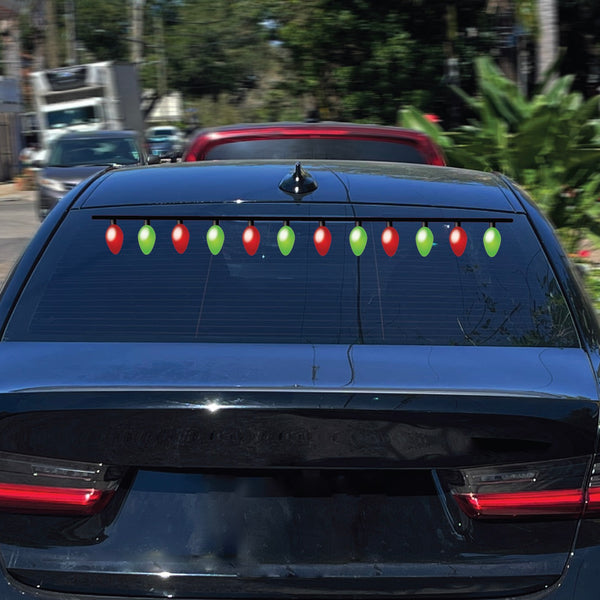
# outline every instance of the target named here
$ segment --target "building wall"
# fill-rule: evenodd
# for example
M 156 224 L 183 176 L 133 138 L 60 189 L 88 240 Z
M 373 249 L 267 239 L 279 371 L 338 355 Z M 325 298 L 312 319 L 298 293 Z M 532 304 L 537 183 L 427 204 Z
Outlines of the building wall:
M 0 181 L 12 180 L 19 171 L 19 153 L 22 145 L 20 121 L 21 105 L 20 93 L 17 80 L 0 77 Z

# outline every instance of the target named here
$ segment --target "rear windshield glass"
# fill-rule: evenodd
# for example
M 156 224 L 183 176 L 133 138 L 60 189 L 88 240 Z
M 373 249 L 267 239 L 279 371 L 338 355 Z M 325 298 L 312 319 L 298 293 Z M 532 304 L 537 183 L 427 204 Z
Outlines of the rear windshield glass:
M 248 159 L 326 159 L 383 161 L 392 162 L 406 162 L 423 164 L 427 162 L 425 158 L 414 146 L 407 143 L 352 139 L 298 139 L 272 139 L 229 142 L 217 145 L 209 149 L 204 158 L 208 160 Z
M 421 257 L 415 245 L 415 233 L 421 223 L 395 222 L 401 240 L 393 258 L 384 253 L 380 240 L 386 222 L 362 223 L 369 238 L 363 254 L 357 258 L 347 243 L 354 222 L 327 222 L 333 241 L 326 256 L 318 255 L 312 237 L 318 222 L 291 222 L 296 242 L 287 257 L 278 249 L 277 234 L 283 223 L 256 220 L 255 225 L 261 235 L 258 251 L 251 257 L 242 245 L 242 233 L 248 221 L 221 221 L 225 239 L 221 252 L 214 257 L 207 248 L 206 233 L 212 221 L 186 220 L 190 235 L 189 248 L 181 255 L 175 251 L 170 236 L 176 220 L 155 220 L 156 244 L 149 255 L 142 254 L 136 237 L 143 221 L 118 221 L 125 238 L 120 254 L 112 255 L 103 239 L 110 221 L 92 219 L 89 210 L 72 212 L 51 242 L 23 292 L 5 332 L 6 340 L 75 341 L 162 341 L 246 343 L 471 345 L 482 346 L 578 346 L 578 339 L 566 303 L 544 254 L 525 218 L 516 214 L 514 222 L 497 224 L 503 240 L 499 251 L 493 259 L 486 254 L 481 240 L 489 223 L 462 223 L 469 239 L 464 254 L 458 258 L 451 250 L 447 240 L 454 223 L 428 223 L 436 240 L 428 257 Z
M 138 164 L 140 157 L 140 153 L 133 139 L 126 137 L 96 137 L 98 138 L 66 139 L 60 139 L 51 148 L 47 166 L 64 167 L 87 165 L 109 165 L 114 163 L 125 164 Z

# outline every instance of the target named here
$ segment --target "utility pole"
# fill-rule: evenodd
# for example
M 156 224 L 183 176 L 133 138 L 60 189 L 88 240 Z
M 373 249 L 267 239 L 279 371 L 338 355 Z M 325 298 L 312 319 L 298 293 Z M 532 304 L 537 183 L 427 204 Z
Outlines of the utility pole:
M 75 9 L 73 0 L 65 0 L 64 5 L 66 36 L 66 63 L 69 65 L 73 65 L 77 63 L 76 48 L 76 40 L 75 17 Z
M 59 65 L 58 54 L 56 16 L 55 9 L 55 4 L 54 0 L 46 0 L 45 5 L 46 12 L 45 16 L 46 22 L 46 58 L 48 68 L 57 68 Z
M 167 89 L 167 83 L 166 62 L 164 36 L 164 31 L 162 15 L 157 13 L 154 18 L 155 38 L 155 44 L 158 55 L 157 74 L 157 93 L 159 97 L 165 96 Z
M 143 35 L 143 16 L 144 0 L 131 0 L 131 30 L 130 53 L 131 62 L 138 67 L 142 63 Z

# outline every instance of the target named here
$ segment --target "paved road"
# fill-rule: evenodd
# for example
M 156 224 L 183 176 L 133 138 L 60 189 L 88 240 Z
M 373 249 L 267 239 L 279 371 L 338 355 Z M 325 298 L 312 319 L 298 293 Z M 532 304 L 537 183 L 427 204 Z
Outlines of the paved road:
M 39 226 L 39 222 L 34 211 L 35 206 L 33 192 L 17 192 L 10 188 L 0 186 L 0 287 L 14 264 Z

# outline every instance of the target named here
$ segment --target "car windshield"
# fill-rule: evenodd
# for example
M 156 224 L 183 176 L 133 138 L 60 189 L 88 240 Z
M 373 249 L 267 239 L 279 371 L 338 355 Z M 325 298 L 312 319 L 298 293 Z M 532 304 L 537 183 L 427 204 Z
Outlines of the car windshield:
M 85 165 L 136 164 L 140 162 L 140 153 L 133 139 L 121 137 L 109 137 L 95 138 L 90 137 L 78 139 L 60 139 L 56 141 L 51 150 L 47 166 L 65 167 Z
M 46 114 L 49 128 L 53 129 L 99 122 L 101 120 L 100 107 L 92 105 L 73 108 L 49 111 Z
M 248 255 L 241 241 L 247 221 L 222 222 L 225 240 L 222 251 L 214 257 L 205 246 L 209 221 L 187 221 L 191 242 L 184 254 L 176 253 L 170 237 L 176 221 L 152 221 L 157 243 L 151 253 L 145 256 L 138 245 L 138 231 L 143 222 L 119 221 L 125 241 L 119 255 L 112 255 L 103 239 L 110 220 L 92 219 L 89 209 L 72 212 L 51 242 L 19 302 L 5 334 L 8 340 L 79 341 L 138 341 L 319 344 L 391 344 L 472 346 L 579 346 L 578 337 L 563 296 L 547 260 L 524 216 L 498 226 L 502 233 L 502 247 L 494 259 L 487 256 L 481 241 L 489 223 L 464 223 L 469 239 L 465 253 L 458 259 L 446 243 L 435 244 L 427 258 L 420 257 L 415 246 L 415 223 L 395 223 L 401 242 L 395 257 L 387 257 L 379 240 L 386 223 L 363 223 L 369 242 L 362 256 L 355 256 L 346 242 L 354 223 L 328 222 L 333 241 L 327 256 L 318 255 L 312 241 L 316 223 L 292 222 L 295 238 L 293 250 L 287 257 L 278 249 L 277 236 L 282 223 L 255 221 L 260 234 L 260 248 L 254 256 Z M 429 224 L 435 240 L 447 240 L 453 222 Z

